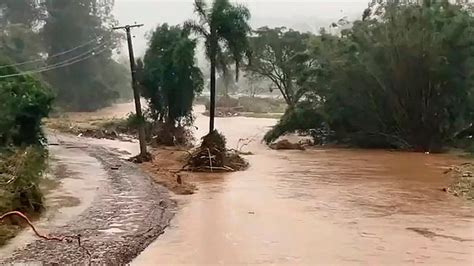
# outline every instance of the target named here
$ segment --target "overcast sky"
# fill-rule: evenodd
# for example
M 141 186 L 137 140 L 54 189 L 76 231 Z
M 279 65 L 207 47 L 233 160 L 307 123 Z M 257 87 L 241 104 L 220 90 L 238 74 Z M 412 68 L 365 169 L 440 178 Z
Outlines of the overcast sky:
M 244 3 L 250 10 L 252 15 L 251 24 L 253 28 L 267 25 L 271 27 L 284 26 L 290 27 L 302 31 L 310 31 L 317 32 L 320 27 L 325 27 L 343 17 L 346 16 L 352 19 L 360 15 L 367 6 L 369 0 L 239 0 L 231 2 Z M 146 24 L 142 29 L 134 30 L 135 37 L 134 42 L 137 54 L 142 55 L 145 50 L 147 42 L 145 37 L 146 33 L 155 27 L 159 24 L 166 22 L 173 25 L 181 23 L 193 17 L 193 0 L 115 0 L 114 14 L 117 20 L 122 24 L 128 24 L 136 22 Z

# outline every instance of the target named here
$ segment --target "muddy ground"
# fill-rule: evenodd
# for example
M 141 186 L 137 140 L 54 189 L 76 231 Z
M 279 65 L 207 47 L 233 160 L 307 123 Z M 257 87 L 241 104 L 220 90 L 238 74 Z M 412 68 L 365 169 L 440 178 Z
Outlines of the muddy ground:
M 76 241 L 69 243 L 36 239 L 25 246 L 16 248 L 10 255 L 0 258 L 0 264 L 14 263 L 65 264 L 109 264 L 118 265 L 128 263 L 155 239 L 164 232 L 174 214 L 176 203 L 169 198 L 168 190 L 161 186 L 154 184 L 152 178 L 140 171 L 137 166 L 122 159 L 115 152 L 102 147 L 89 144 L 79 139 L 79 141 L 64 141 L 55 144 L 65 149 L 77 149 L 85 152 L 91 157 L 99 161 L 106 173 L 104 180 L 100 184 L 89 207 L 65 225 L 49 230 L 49 234 L 55 236 L 75 236 L 80 235 L 81 248 Z

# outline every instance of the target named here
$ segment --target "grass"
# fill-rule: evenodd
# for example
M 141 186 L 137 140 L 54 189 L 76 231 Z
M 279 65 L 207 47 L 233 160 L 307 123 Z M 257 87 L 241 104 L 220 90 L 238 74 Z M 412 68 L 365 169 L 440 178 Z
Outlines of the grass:
M 39 214 L 43 209 L 43 195 L 39 187 L 42 175 L 46 167 L 47 152 L 41 147 L 18 148 L 20 149 L 5 149 L 0 152 L 0 214 L 12 211 L 19 211 L 33 217 Z M 22 228 L 18 220 L 14 219 L 10 219 L 0 224 L 0 246 L 5 244 L 8 240 L 15 236 Z

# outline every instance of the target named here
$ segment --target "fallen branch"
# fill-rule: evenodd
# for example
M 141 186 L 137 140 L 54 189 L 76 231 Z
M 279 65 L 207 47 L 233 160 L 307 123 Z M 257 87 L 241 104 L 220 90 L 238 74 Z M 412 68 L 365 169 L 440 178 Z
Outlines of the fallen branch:
M 213 171 L 212 161 L 211 154 L 209 148 L 207 148 L 209 159 L 210 169 L 212 173 Z
M 0 216 L 0 222 L 4 220 L 6 218 L 10 216 L 16 216 L 22 218 L 29 226 L 32 229 L 36 236 L 42 239 L 50 241 L 54 241 L 71 243 L 75 240 L 77 240 L 78 246 L 88 255 L 89 263 L 90 266 L 91 262 L 91 255 L 90 251 L 83 246 L 81 244 L 81 235 L 67 236 L 58 237 L 56 236 L 49 236 L 39 233 L 27 216 L 22 213 L 18 211 L 12 211 L 4 214 Z

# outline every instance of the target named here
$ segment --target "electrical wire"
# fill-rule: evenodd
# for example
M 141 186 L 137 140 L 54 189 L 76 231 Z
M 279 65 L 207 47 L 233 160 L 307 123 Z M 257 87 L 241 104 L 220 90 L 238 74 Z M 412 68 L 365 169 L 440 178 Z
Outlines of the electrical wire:
M 0 76 L 0 79 L 13 77 L 27 75 L 41 73 L 49 71 L 66 67 L 83 61 L 95 56 L 99 55 L 108 50 L 108 47 L 103 48 L 103 49 L 96 52 L 90 52 L 92 53 L 87 56 L 73 61 L 71 61 L 71 59 L 67 60 L 72 62 L 66 62 L 64 61 L 60 63 L 42 68 L 40 69 L 22 72 L 8 75 Z
M 97 38 L 90 40 L 87 42 L 68 50 L 61 52 L 57 54 L 51 55 L 53 56 L 48 56 L 48 59 L 54 58 L 70 53 L 86 46 L 94 42 L 95 41 L 101 41 L 105 38 L 103 37 L 99 38 Z M 9 67 L 13 67 L 40 62 L 44 61 L 44 59 L 37 59 L 35 60 L 25 61 L 23 62 L 0 66 L 0 70 L 1 69 Z
M 87 51 L 73 57 L 65 60 L 61 62 L 52 64 L 53 65 L 46 66 L 42 68 L 46 68 L 53 67 L 55 66 L 70 62 L 87 55 L 91 53 L 94 53 L 98 48 L 105 47 L 110 44 L 111 44 L 111 41 L 109 41 L 101 44 Z M 30 70 L 25 70 L 28 71 L 32 71 Z

